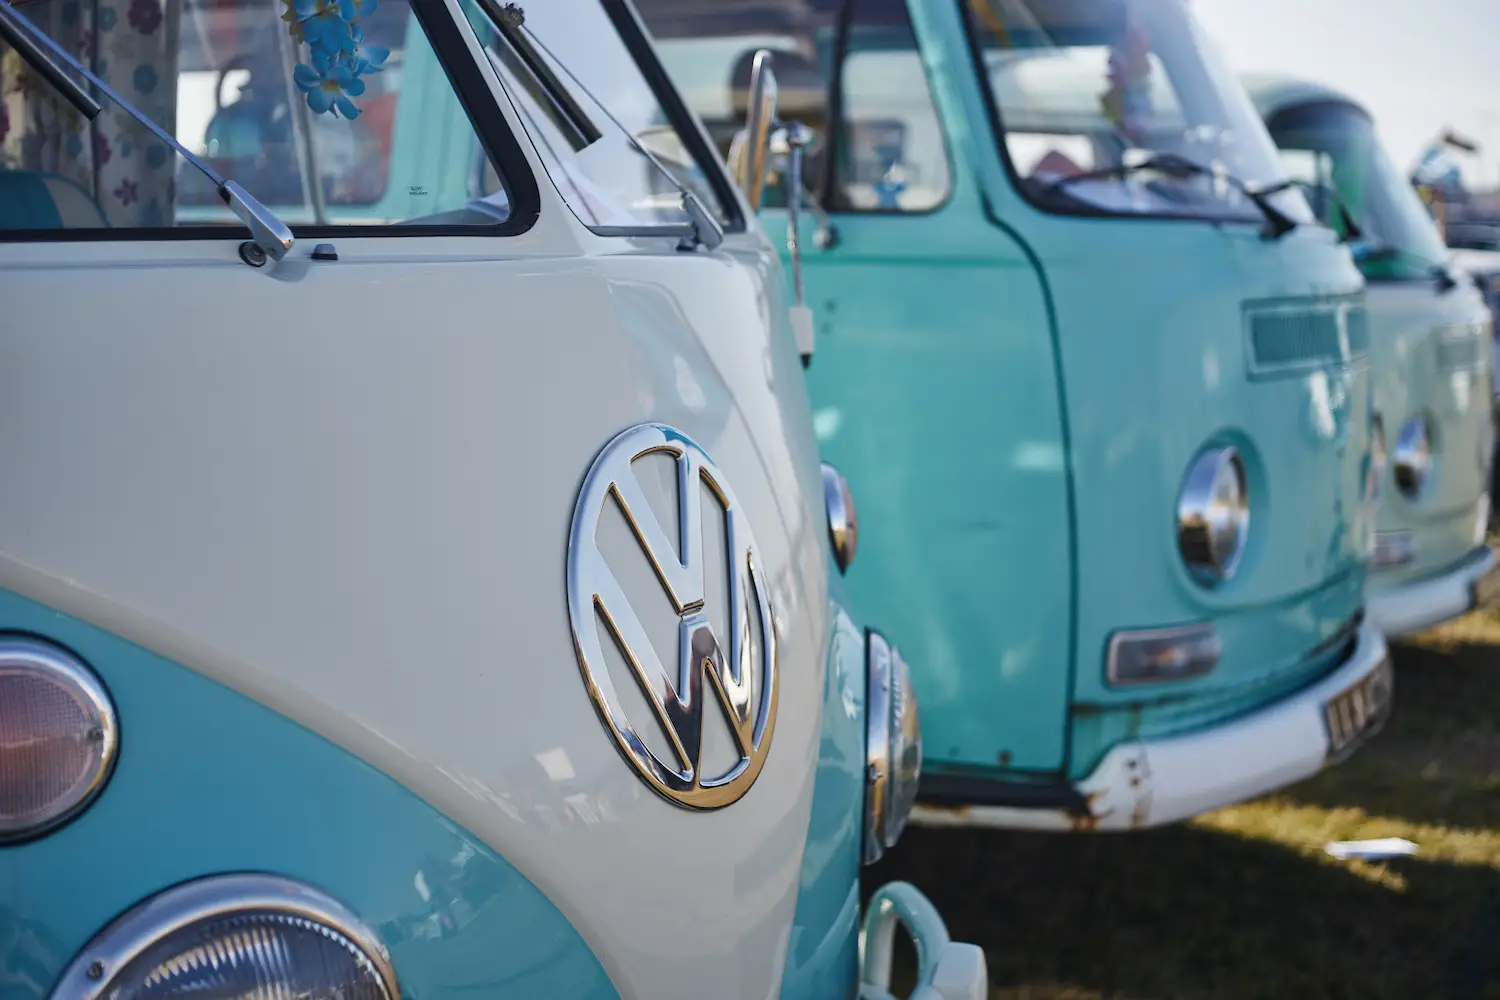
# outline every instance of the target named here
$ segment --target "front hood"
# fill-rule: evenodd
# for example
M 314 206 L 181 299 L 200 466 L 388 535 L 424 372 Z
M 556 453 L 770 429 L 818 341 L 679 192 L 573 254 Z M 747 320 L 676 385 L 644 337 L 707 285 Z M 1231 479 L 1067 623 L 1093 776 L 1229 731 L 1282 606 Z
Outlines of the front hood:
M 1345 250 L 1322 230 L 1299 230 L 1277 242 L 1262 240 L 1251 228 L 1118 220 L 1082 220 L 1045 228 L 1072 233 L 1055 246 L 1037 245 L 1051 286 L 1064 373 L 1076 500 L 1080 683 L 1095 676 L 1110 631 L 1202 620 L 1291 601 L 1361 572 L 1369 528 L 1361 502 L 1364 463 L 1368 449 L 1368 371 L 1358 327 L 1362 280 Z M 1247 459 L 1251 495 L 1251 536 L 1241 569 L 1231 582 L 1213 592 L 1193 583 L 1183 567 L 1176 540 L 1176 500 L 1190 460 L 1210 441 L 1234 444 Z M 1305 634 L 1284 637 L 1295 647 L 1310 649 L 1323 639 L 1327 616 L 1306 616 Z M 1329 330 L 1337 357 L 1318 356 Z M 1358 598 L 1351 596 L 1341 614 L 1353 614 Z
M 1422 567 L 1450 563 L 1472 547 L 1475 505 L 1485 488 L 1492 441 L 1488 310 L 1476 289 L 1464 282 L 1444 293 L 1433 281 L 1371 282 L 1366 290 L 1370 321 L 1374 406 L 1383 419 L 1388 449 L 1393 451 L 1403 423 L 1421 414 L 1430 422 L 1435 460 L 1433 476 L 1426 491 L 1417 499 L 1404 495 L 1396 486 L 1394 465 L 1388 468 L 1382 486 L 1383 497 L 1377 524 L 1379 531 L 1415 530 L 1422 533 L 1413 539 Z
M 94 243 L 0 251 L 0 293 L 18 319 L 0 331 L 5 386 L 0 454 L 0 583 L 212 677 L 345 747 L 474 834 L 536 885 L 593 950 L 623 998 L 700 994 L 758 1000 L 780 989 L 816 779 L 829 611 L 817 455 L 791 339 L 776 328 L 778 277 L 707 255 L 589 257 L 442 258 L 420 241 L 342 239 L 337 268 L 285 268 L 275 281 L 237 261 L 232 244 Z M 758 778 L 738 803 L 692 811 L 654 794 L 623 756 L 591 701 L 568 620 L 569 522 L 589 464 L 622 428 L 648 421 L 672 425 L 704 447 L 740 505 L 770 597 L 779 666 L 774 735 Z M 612 572 L 661 657 L 676 655 L 676 617 L 618 511 L 597 521 Z M 675 525 L 677 489 L 669 460 L 655 456 L 634 465 L 646 508 Z M 720 628 L 727 613 L 722 535 L 704 515 L 705 608 Z M 732 751 L 722 725 L 705 738 L 705 774 Z M 623 714 L 651 740 L 651 712 L 638 688 Z M 632 683 L 620 656 L 606 665 L 624 701 Z M 509 302 L 503 324 L 492 323 L 494 303 Z

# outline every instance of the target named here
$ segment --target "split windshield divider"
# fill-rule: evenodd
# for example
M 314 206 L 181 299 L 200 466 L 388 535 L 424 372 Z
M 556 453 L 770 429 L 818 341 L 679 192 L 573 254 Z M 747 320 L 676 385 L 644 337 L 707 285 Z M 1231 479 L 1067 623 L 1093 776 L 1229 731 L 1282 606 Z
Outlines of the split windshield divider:
M 554 120 L 563 123 L 565 131 L 576 131 L 574 138 L 584 140 L 575 149 L 583 149 L 602 138 L 603 134 L 582 109 L 567 88 L 552 70 L 549 63 L 555 63 L 619 130 L 634 149 L 651 163 L 677 189 L 687 222 L 629 226 L 588 226 L 592 232 L 605 237 L 651 237 L 674 236 L 679 238 L 679 249 L 690 250 L 702 246 L 711 251 L 723 243 L 724 228 L 691 189 L 684 184 L 611 113 L 606 105 L 532 32 L 524 27 L 524 10 L 515 3 L 501 3 L 497 0 L 476 0 L 537 86 L 543 89 L 554 112 Z
M 251 266 L 262 267 L 268 259 L 280 261 L 294 244 L 295 239 L 289 227 L 234 181 L 225 179 L 184 146 L 171 134 L 141 112 L 15 9 L 10 0 L 0 0 L 0 31 L 18 54 L 91 122 L 102 112 L 102 107 L 49 58 L 49 53 L 106 95 L 129 115 L 205 175 L 214 185 L 221 199 L 251 232 L 251 242 L 241 246 L 240 255 Z

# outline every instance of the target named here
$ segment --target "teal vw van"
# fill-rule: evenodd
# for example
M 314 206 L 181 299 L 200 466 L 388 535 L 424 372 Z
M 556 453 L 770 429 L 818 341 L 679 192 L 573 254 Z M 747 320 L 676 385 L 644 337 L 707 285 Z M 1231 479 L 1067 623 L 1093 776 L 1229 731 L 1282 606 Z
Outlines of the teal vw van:
M 1495 600 L 1496 557 L 1485 543 L 1490 511 L 1489 475 L 1493 452 L 1491 389 L 1492 320 L 1484 298 L 1469 277 L 1451 267 L 1449 252 L 1421 201 L 1382 149 L 1370 113 L 1349 96 L 1322 85 L 1285 77 L 1257 76 L 1244 80 L 1292 176 L 1303 183 L 1317 213 L 1344 234 L 1365 277 L 1375 412 L 1389 449 L 1367 592 L 1369 615 L 1390 637 L 1418 631 Z
M 1273 145 L 1239 82 L 1225 71 L 1181 0 L 637 0 L 665 66 L 726 154 L 744 120 L 757 50 L 771 51 L 786 119 L 812 129 L 805 178 L 781 178 L 809 207 L 798 233 L 816 336 L 808 374 L 821 448 L 858 493 L 868 524 L 848 582 L 857 601 L 899 627 L 923 701 L 926 754 L 918 814 L 923 821 L 1066 830 L 1127 830 L 1170 822 L 1295 781 L 1343 758 L 1381 724 L 1393 693 L 1383 638 L 1365 616 L 1363 592 L 1376 503 L 1364 283 L 1347 250 L 1284 179 Z M 768 196 L 761 215 L 774 233 L 788 223 Z
M 453 0 L 108 0 L 0 2 L 0 282 L 5 476 L 0 482 L 0 995 L 7 1000 L 232 1000 L 499 1000 L 693 997 L 890 1000 L 894 932 L 904 924 L 918 945 L 913 1000 L 984 1000 L 984 953 L 953 941 L 930 901 L 904 882 L 876 887 L 861 912 L 860 872 L 901 836 L 921 772 L 920 722 L 904 656 L 854 615 L 837 569 L 855 559 L 853 493 L 820 459 L 776 252 L 662 74 L 628 5 L 552 0 L 529 9 Z M 655 158 L 638 132 L 677 158 Z

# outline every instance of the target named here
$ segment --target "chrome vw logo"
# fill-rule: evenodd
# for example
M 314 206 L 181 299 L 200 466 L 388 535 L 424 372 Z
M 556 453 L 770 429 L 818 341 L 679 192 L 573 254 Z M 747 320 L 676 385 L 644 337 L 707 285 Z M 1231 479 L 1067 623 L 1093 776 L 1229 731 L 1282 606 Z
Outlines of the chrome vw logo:
M 776 644 L 767 589 L 747 519 L 720 472 L 700 447 L 679 432 L 665 425 L 641 424 L 620 434 L 604 448 L 587 472 L 574 513 L 569 542 L 567 577 L 570 623 L 581 672 L 596 709 L 627 761 L 655 791 L 680 806 L 695 809 L 717 809 L 739 800 L 755 781 L 769 752 L 777 705 Z M 616 503 L 677 615 L 677 664 L 670 672 L 654 649 L 630 600 L 601 552 L 596 536 L 601 516 L 610 502 Z M 729 614 L 727 655 L 706 614 L 702 485 L 713 499 L 709 517 L 722 517 L 728 562 L 727 589 Z M 663 760 L 646 743 L 625 713 L 605 661 L 604 641 L 614 641 L 670 743 L 673 760 Z M 675 547 L 649 505 L 633 470 L 634 463 L 650 455 L 665 455 L 675 460 L 678 542 Z M 700 763 L 708 701 L 717 701 L 740 759 L 721 774 L 703 775 Z M 757 656 L 751 637 L 752 621 L 758 623 L 761 639 Z

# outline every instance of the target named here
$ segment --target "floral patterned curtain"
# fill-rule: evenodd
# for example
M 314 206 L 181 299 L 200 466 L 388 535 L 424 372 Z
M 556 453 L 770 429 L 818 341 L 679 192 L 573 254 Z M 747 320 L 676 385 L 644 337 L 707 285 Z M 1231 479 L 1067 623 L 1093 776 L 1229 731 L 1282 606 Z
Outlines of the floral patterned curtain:
M 17 53 L 6 48 L 0 58 L 0 169 L 23 170 L 57 175 L 77 183 L 94 198 L 110 225 L 118 227 L 171 226 L 177 155 L 101 93 L 95 95 L 105 109 L 91 124 L 30 69 Z M 16 4 L 21 14 L 65 48 L 158 125 L 174 132 L 181 0 L 24 0 Z

